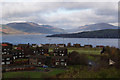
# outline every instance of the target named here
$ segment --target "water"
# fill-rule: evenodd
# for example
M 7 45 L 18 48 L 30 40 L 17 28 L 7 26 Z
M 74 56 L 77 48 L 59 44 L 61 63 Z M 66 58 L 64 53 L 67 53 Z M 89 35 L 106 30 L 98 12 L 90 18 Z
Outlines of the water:
M 35 44 L 44 44 L 48 43 L 55 44 L 59 44 L 64 43 L 65 44 L 69 43 L 69 42 L 73 44 L 78 43 L 82 45 L 82 46 L 88 44 L 90 44 L 94 46 L 95 47 L 97 45 L 111 46 L 118 47 L 118 39 L 112 39 L 98 38 L 65 38 L 51 37 L 44 37 L 47 35 L 3 35 L 2 38 L 2 42 L 8 42 L 14 44 L 28 44 L 26 43 Z

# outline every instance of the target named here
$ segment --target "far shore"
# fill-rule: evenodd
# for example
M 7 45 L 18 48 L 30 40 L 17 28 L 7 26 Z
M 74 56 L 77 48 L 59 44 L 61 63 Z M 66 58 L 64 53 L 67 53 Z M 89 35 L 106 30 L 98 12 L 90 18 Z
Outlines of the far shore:
M 26 33 L 24 34 L 0 34 L 1 35 L 42 35 L 46 33 Z

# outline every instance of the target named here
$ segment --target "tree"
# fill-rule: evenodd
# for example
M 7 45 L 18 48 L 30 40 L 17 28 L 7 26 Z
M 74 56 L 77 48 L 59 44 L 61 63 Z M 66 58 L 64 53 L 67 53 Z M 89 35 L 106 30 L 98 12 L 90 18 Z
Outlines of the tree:
M 73 65 L 87 65 L 88 64 L 88 60 L 86 56 L 83 54 L 79 54 L 78 52 L 74 51 L 73 52 L 69 54 L 69 59 L 70 59 L 68 63 L 68 64 Z

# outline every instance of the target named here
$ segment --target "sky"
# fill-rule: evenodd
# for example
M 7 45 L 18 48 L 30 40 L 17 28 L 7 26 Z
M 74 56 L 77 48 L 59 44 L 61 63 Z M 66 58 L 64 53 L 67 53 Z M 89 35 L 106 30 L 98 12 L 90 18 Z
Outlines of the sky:
M 2 15 L 0 15 L 0 22 L 3 24 L 5 24 L 13 22 L 34 22 L 40 24 L 45 24 L 60 28 L 67 29 L 77 28 L 77 27 L 91 24 L 98 23 L 109 23 L 115 25 L 117 25 L 118 21 L 118 0 L 112 0 L 108 2 L 108 0 L 99 2 L 100 1 L 96 2 L 94 0 L 90 2 L 90 1 L 85 0 L 85 2 L 76 0 L 76 1 L 71 0 L 67 1 L 62 0 L 58 1 L 54 0 L 44 2 L 39 0 L 19 0 L 5 0 L 0 3 L 0 13 L 2 13 Z

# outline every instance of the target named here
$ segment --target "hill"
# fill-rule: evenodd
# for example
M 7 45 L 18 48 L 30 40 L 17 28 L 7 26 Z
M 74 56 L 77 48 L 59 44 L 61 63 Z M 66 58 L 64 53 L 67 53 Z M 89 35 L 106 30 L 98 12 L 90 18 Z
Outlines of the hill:
M 56 28 L 52 26 L 48 25 L 40 25 L 36 23 L 30 22 L 22 22 L 18 23 L 11 23 L 3 25 L 2 26 L 1 24 L 2 28 L 1 30 L 3 34 L 51 34 L 62 33 L 65 31 L 62 29 Z
M 118 29 L 118 27 L 116 26 L 110 25 L 112 24 L 102 23 L 95 23 L 97 24 L 93 24 L 77 27 L 79 28 L 71 29 L 67 30 L 67 32 L 77 32 L 90 31 L 98 30 L 109 29 Z
M 72 38 L 120 38 L 120 33 L 119 35 L 120 29 L 104 29 L 106 30 L 101 30 L 91 31 L 81 32 L 77 33 L 65 34 L 61 34 L 49 35 L 46 37 L 59 37 Z

